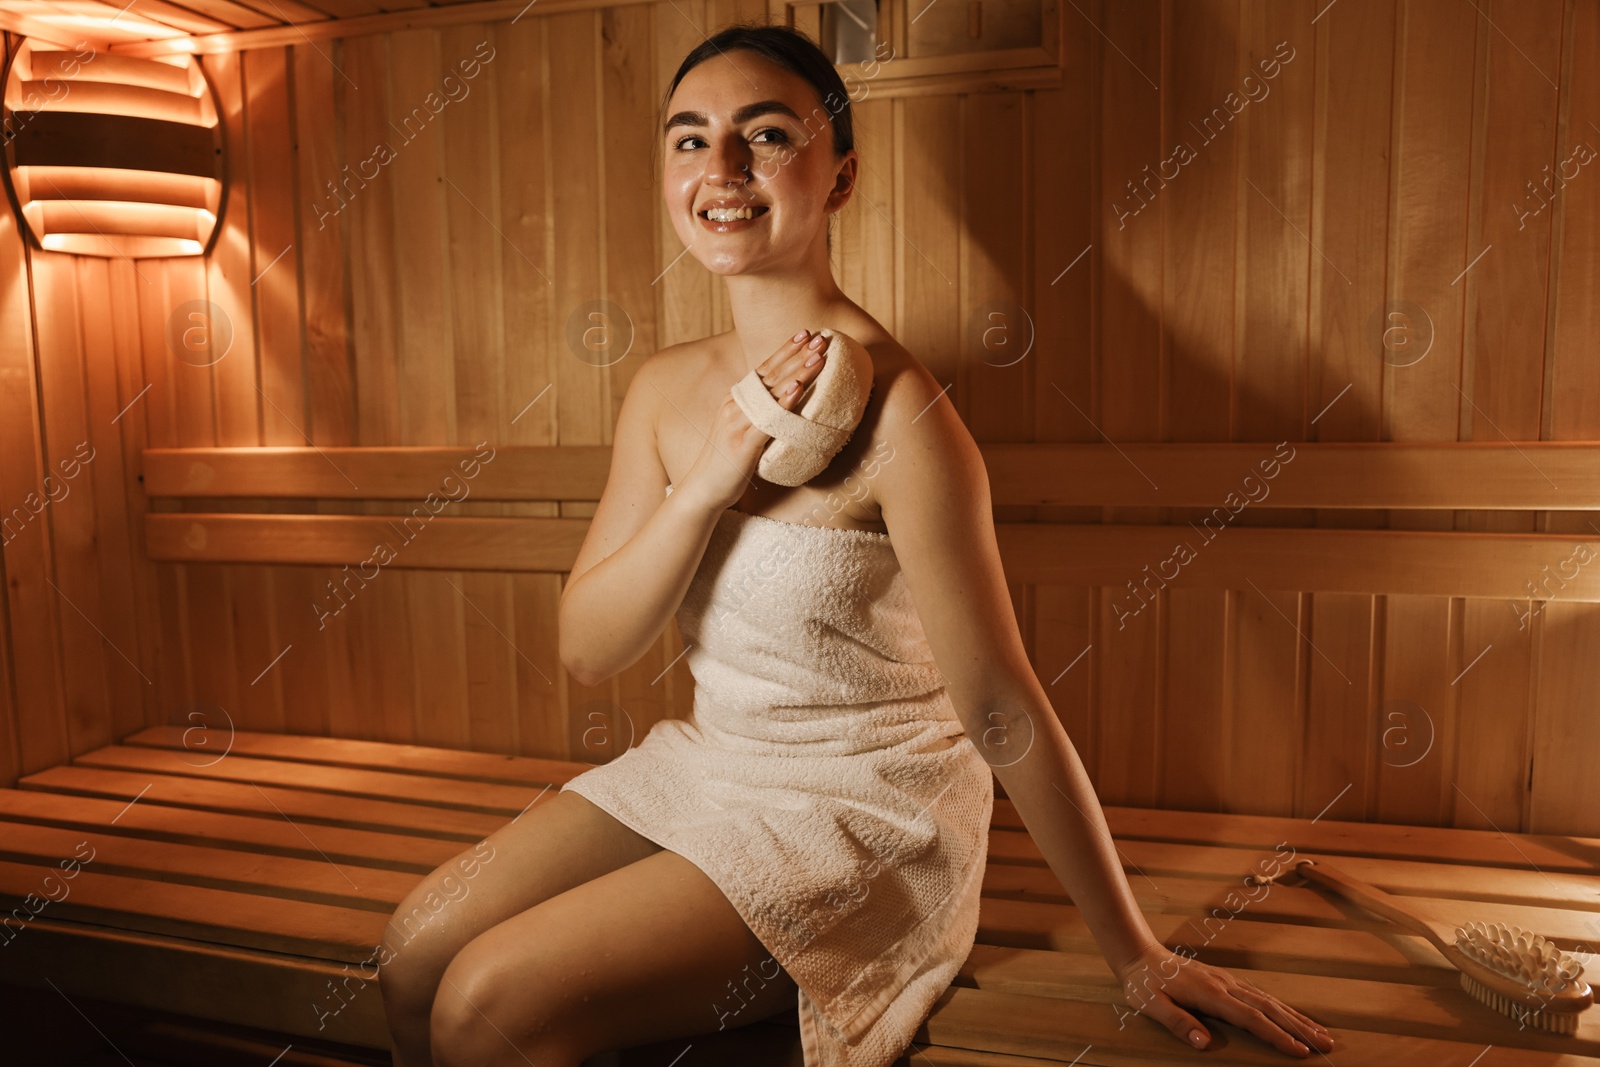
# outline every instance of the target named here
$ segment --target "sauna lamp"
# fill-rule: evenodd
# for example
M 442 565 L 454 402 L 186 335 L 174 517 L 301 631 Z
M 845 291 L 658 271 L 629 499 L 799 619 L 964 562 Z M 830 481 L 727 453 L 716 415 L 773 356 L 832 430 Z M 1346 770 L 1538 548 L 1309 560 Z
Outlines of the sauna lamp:
M 216 234 L 225 178 L 223 140 L 215 94 L 198 61 L 190 55 L 148 59 L 112 55 L 81 45 L 74 51 L 28 39 L 18 47 L 7 66 L 3 92 L 7 191 L 27 230 L 42 250 L 130 259 L 205 254 Z

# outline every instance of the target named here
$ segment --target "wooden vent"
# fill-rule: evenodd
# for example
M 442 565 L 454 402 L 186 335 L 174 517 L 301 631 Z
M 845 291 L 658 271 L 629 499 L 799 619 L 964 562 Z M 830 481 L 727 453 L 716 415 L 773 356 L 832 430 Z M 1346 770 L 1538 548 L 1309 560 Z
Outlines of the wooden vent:
M 41 249 L 79 254 L 133 258 L 205 254 L 216 231 L 225 175 L 222 134 L 214 92 L 193 55 L 140 59 L 90 49 L 64 50 L 27 40 L 14 53 L 4 80 L 6 170 L 9 194 L 27 229 Z

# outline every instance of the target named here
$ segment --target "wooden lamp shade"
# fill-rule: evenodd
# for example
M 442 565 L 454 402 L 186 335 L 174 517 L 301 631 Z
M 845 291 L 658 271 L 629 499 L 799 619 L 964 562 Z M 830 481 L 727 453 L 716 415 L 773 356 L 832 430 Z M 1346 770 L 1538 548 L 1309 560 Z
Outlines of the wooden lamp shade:
M 42 249 L 87 255 L 140 258 L 205 254 L 216 233 L 225 177 L 223 135 L 214 93 L 198 61 L 190 55 L 149 59 L 61 49 L 29 39 L 11 57 L 4 81 L 7 190 L 29 233 Z

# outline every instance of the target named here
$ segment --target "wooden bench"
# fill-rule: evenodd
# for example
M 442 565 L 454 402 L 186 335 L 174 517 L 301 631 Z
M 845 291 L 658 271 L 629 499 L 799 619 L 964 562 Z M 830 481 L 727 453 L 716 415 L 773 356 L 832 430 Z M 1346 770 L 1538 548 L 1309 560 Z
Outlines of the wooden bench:
M 0 903 L 9 917 L 0 947 L 6 980 L 62 992 L 261 1028 L 289 1037 L 386 1049 L 381 999 L 370 968 L 383 925 L 406 892 L 426 873 L 536 803 L 588 765 L 405 745 L 246 732 L 198 743 L 176 727 L 151 727 L 0 791 Z M 1600 1012 L 1592 1011 L 1574 1038 L 1523 1030 L 1465 995 L 1449 965 L 1421 939 L 1316 889 L 1277 884 L 1242 907 L 1225 903 L 1247 874 L 1283 851 L 1329 859 L 1446 920 L 1497 919 L 1537 929 L 1571 952 L 1600 941 L 1600 839 L 1109 807 L 1106 813 L 1134 891 L 1159 937 L 1249 977 L 1333 1028 L 1341 1045 L 1328 1059 L 1340 1066 L 1415 1062 L 1466 1067 L 1492 1045 L 1495 1064 L 1600 1065 Z M 1197 1056 L 1145 1018 L 1118 1019 L 1119 993 L 1088 932 L 1006 799 L 996 801 L 978 944 L 919 1032 L 905 1062 L 963 1067 L 1043 1067 L 1047 1064 L 1156 1064 Z M 671 1043 L 679 1064 L 800 1063 L 795 1023 L 788 1015 L 724 1034 Z M 1228 1042 L 1207 1063 L 1280 1063 L 1283 1058 L 1235 1029 L 1215 1026 Z M 69 880 L 61 864 L 86 859 Z

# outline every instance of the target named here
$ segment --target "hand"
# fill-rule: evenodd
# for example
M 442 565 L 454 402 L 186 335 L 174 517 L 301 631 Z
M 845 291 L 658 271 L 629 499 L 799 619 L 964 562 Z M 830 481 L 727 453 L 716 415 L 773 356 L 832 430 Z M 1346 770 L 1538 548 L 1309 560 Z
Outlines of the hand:
M 734 505 L 741 498 L 757 467 L 761 453 L 772 437 L 751 423 L 730 392 L 717 414 L 711 431 L 684 480 L 686 488 L 716 512 Z M 788 339 L 776 352 L 756 368 L 763 383 L 783 408 L 794 411 L 809 384 L 817 377 L 825 363 L 826 340 L 808 330 L 800 333 L 800 340 Z M 818 362 L 806 365 L 815 356 Z
M 1302 1057 L 1310 1054 L 1309 1045 L 1325 1053 L 1335 1046 L 1327 1031 L 1308 1017 L 1247 982 L 1225 971 L 1154 944 L 1117 972 L 1130 1006 L 1163 1025 L 1188 1046 L 1203 1049 L 1210 1047 L 1210 1033 L 1181 1004 L 1226 1021 L 1252 1033 L 1286 1054 Z

